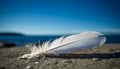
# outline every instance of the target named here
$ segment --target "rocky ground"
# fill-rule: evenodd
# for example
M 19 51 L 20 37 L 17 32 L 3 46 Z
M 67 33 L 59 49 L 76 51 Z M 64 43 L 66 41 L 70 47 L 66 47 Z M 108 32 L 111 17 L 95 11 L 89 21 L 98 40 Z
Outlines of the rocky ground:
M 26 48 L 24 47 L 20 47 L 4 48 L 0 48 L 0 69 L 120 69 L 120 44 L 104 44 L 104 45 L 93 49 L 82 51 L 76 53 L 66 54 L 62 54 L 58 57 L 51 56 L 53 57 L 48 56 L 44 59 L 40 59 L 36 58 L 38 59 L 28 60 L 22 59 L 18 59 L 16 58 L 26 53 L 27 53 L 31 52 Z

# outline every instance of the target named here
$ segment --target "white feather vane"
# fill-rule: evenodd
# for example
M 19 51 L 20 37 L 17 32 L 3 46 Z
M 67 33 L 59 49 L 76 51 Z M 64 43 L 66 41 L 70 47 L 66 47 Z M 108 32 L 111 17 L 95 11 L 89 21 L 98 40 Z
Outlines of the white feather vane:
M 102 33 L 89 31 L 90 32 L 85 32 L 78 34 L 73 35 L 65 37 L 61 37 L 51 42 L 49 41 L 42 43 L 44 44 L 39 44 L 39 46 L 34 45 L 32 46 L 26 46 L 30 49 L 31 53 L 30 54 L 26 54 L 18 58 L 28 58 L 28 59 L 36 57 L 42 54 L 50 54 L 48 53 L 53 52 L 58 54 L 67 53 L 76 52 L 82 50 L 93 48 L 101 45 L 105 43 L 106 39 L 106 38 Z

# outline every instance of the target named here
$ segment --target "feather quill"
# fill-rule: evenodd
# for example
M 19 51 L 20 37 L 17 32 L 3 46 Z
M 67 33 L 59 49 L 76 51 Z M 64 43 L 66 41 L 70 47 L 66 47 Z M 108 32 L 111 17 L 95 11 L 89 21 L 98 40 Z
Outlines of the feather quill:
M 77 51 L 93 48 L 99 46 L 105 43 L 106 39 L 106 38 L 102 33 L 89 31 L 88 32 L 84 32 L 82 33 L 69 36 L 65 37 L 64 36 L 57 39 L 51 42 L 49 41 L 45 42 L 41 45 L 40 43 L 39 46 L 33 45 L 32 47 L 30 46 L 26 46 L 30 49 L 31 53 L 30 54 L 26 54 L 18 58 L 28 58 L 28 59 L 36 57 L 38 55 L 45 54 L 49 54 L 50 52 L 54 52 L 58 54 L 65 53 L 77 52 Z

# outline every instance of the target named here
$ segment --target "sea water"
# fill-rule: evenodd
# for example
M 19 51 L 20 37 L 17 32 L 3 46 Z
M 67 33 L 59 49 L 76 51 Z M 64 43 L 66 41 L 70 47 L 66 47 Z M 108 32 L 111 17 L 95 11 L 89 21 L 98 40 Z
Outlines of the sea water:
M 52 41 L 62 36 L 63 35 L 41 35 L 37 36 L 39 35 L 35 36 L 36 35 L 30 36 L 12 36 L 8 35 L 7 37 L 7 35 L 3 36 L 4 35 L 0 36 L 0 42 L 7 42 L 5 41 L 10 42 L 11 42 L 17 45 L 18 46 L 22 46 L 27 44 L 38 43 L 38 42 L 43 43 L 43 42 L 51 40 Z M 107 35 L 106 36 L 107 40 L 106 43 L 120 43 L 120 36 L 118 35 L 109 35 L 111 36 Z

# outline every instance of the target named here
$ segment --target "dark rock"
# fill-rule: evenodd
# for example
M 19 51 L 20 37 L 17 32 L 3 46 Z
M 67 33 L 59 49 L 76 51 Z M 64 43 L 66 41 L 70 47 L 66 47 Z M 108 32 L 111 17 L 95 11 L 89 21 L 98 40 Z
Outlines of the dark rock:
M 7 69 L 4 67 L 0 67 L 0 69 Z
M 13 47 L 17 45 L 9 41 L 3 41 L 5 42 L 0 42 L 0 48 L 2 48 Z

